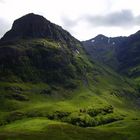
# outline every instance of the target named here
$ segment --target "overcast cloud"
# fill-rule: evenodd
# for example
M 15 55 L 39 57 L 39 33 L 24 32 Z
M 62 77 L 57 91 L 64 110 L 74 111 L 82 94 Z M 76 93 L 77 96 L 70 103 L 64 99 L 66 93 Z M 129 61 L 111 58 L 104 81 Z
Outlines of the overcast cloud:
M 48 19 L 49 20 L 57 24 L 58 24 L 67 30 L 78 39 L 83 40 L 91 38 L 99 34 L 103 34 L 108 36 L 112 36 L 129 35 L 136 32 L 136 31 L 140 30 L 140 10 L 139 6 L 140 2 L 139 0 L 35 0 L 0 0 L 0 37 L 7 31 L 10 29 L 14 20 L 24 15 L 32 12 L 38 14 L 42 15 Z
M 10 24 L 8 23 L 9 22 L 4 19 L 0 17 L 0 36 L 2 36 L 6 31 L 7 33 L 7 29 L 10 28 Z
M 137 16 L 135 17 L 132 12 L 131 10 L 122 10 L 122 11 L 110 13 L 104 16 L 99 16 L 101 15 L 96 16 L 88 15 L 85 17 L 86 22 L 94 26 L 106 26 L 121 27 L 123 28 L 127 26 L 131 26 L 140 25 L 137 21 L 139 21 L 139 16 Z
M 83 22 L 87 23 L 89 26 L 94 28 L 95 27 L 117 27 L 126 28 L 136 26 L 140 26 L 140 15 L 136 16 L 134 16 L 131 10 L 121 10 L 123 11 L 114 12 L 104 15 L 85 15 L 74 20 L 72 20 L 67 17 L 63 17 L 62 19 L 64 26 L 68 28 L 72 28 Z

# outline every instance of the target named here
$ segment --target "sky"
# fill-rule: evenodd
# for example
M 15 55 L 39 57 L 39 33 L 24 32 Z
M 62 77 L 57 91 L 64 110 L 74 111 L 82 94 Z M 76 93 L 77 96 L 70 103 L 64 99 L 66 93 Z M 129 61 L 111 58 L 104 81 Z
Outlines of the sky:
M 13 21 L 18 18 L 29 13 L 33 13 L 37 14 L 42 15 L 46 18 L 52 22 L 61 26 L 68 31 L 75 37 L 80 40 L 86 40 L 94 37 L 99 34 L 105 35 L 109 37 L 122 36 L 127 36 L 136 32 L 140 29 L 140 7 L 139 9 L 140 1 L 138 0 L 0 0 L 0 37 L 2 37 L 12 26 Z

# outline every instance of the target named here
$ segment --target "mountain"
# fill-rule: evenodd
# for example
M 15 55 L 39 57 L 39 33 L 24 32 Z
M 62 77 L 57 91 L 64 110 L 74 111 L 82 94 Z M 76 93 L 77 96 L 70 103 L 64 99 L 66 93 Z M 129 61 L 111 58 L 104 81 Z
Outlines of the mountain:
M 136 32 L 135 34 L 131 35 L 120 45 L 119 49 L 117 49 L 117 58 L 119 62 L 120 66 L 119 68 L 121 71 L 122 72 L 127 74 L 128 76 L 136 78 L 136 77 L 140 77 L 140 31 Z
M 117 69 L 118 61 L 116 58 L 116 50 L 120 45 L 121 43 L 125 41 L 126 37 L 106 37 L 106 36 L 99 34 L 101 35 L 99 35 L 94 38 L 82 42 L 84 47 L 84 48 L 89 55 L 95 60 L 99 62 L 103 63 L 113 68 Z
M 94 60 L 101 63 L 106 65 L 112 68 L 118 72 L 132 78 L 136 81 L 139 86 L 140 84 L 140 55 L 139 57 L 140 51 L 140 31 L 137 32 L 127 37 L 116 37 L 112 38 L 101 35 L 96 36 L 96 37 L 89 40 L 85 41 L 82 42 L 85 50 L 92 58 Z
M 92 58 L 96 60 L 111 66 L 113 66 L 112 63 L 116 65 L 118 70 L 120 70 L 130 76 L 135 76 L 139 75 L 139 71 L 140 57 L 139 58 L 140 50 L 139 44 L 140 36 L 140 31 L 139 31 L 134 34 L 129 36 L 130 37 L 118 37 L 110 38 L 103 35 L 99 35 L 92 39 L 85 41 L 83 41 L 84 49 L 89 53 Z
M 83 45 L 84 44 L 88 46 L 92 46 L 91 45 L 95 47 L 99 46 L 100 48 L 107 47 L 105 48 L 111 47 L 115 47 L 119 46 L 120 43 L 126 39 L 126 37 L 108 37 L 101 34 L 97 36 L 96 37 L 86 41 L 83 41 Z
M 0 139 L 5 140 L 43 140 L 47 139 L 52 140 L 94 140 L 92 139 L 103 140 L 122 140 L 126 139 L 130 140 L 134 139 L 139 140 L 140 131 L 140 95 L 134 80 L 119 73 L 123 64 L 119 63 L 125 58 L 118 56 L 123 54 L 123 49 L 121 50 L 115 49 L 125 38 L 121 37 L 117 38 L 108 38 L 102 35 L 99 36 L 88 43 L 96 43 L 93 47 L 95 51 L 89 50 L 95 54 L 91 57 L 85 53 L 86 46 L 83 47 L 82 43 L 76 39 L 69 33 L 61 27 L 49 21 L 42 16 L 31 13 L 24 16 L 14 21 L 12 28 L 4 35 L 0 41 L 0 125 Z M 114 69 L 116 65 L 116 60 L 119 65 L 119 72 Z M 129 48 L 125 45 L 127 52 L 129 52 Z M 115 61 L 110 59 L 115 55 Z M 101 44 L 99 50 L 96 45 Z M 112 53 L 107 60 L 108 53 Z M 106 59 L 105 63 L 101 62 Z M 99 62 L 100 56 L 102 58 Z
M 37 15 L 31 13 L 20 18 L 13 23 L 12 29 L 5 34 L 0 41 L 0 72 L 1 76 L 0 79 L 4 81 L 18 80 L 19 81 L 39 81 L 51 83 L 65 83 L 72 82 L 72 80 L 80 79 L 81 75 L 85 75 L 86 68 L 87 70 L 89 66 L 84 59 L 84 54 L 82 49 L 81 44 L 78 40 L 73 37 L 66 31 L 59 26 L 54 24 L 47 20 L 43 16 Z
M 17 20 L 15 20 L 13 24 L 12 29 L 5 34 L 2 38 L 1 41 L 10 41 L 14 40 L 15 41 L 21 39 L 45 38 L 52 39 L 57 41 L 61 41 L 68 42 L 76 40 L 75 38 L 70 35 L 67 31 L 63 30 L 60 26 L 54 24 L 49 21 L 42 16 L 33 14 L 34 13 L 31 13 L 22 17 Z

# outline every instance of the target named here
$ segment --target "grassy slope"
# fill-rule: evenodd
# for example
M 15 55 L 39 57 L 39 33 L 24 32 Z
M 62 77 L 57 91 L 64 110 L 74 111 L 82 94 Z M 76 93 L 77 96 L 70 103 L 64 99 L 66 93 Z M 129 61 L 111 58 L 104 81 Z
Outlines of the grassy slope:
M 100 126 L 102 127 L 88 128 L 81 128 L 79 127 L 66 124 L 60 124 L 57 122 L 49 121 L 44 119 L 38 118 L 37 119 L 27 120 L 21 121 L 23 122 L 18 121 L 11 126 L 7 126 L 7 131 L 0 135 L 3 140 L 38 140 L 38 139 L 42 140 L 46 139 L 57 140 L 55 139 L 62 140 L 66 140 L 64 139 L 73 140 L 95 140 L 103 140 L 101 139 L 108 140 L 138 140 L 139 138 L 139 131 L 138 129 L 140 128 L 139 123 L 140 121 L 122 121 L 115 123 L 110 124 L 112 125 Z M 24 129 L 20 127 L 24 125 Z M 18 127 L 18 129 L 15 128 Z M 13 131 L 10 130 L 12 129 Z
M 89 78 L 88 84 L 83 84 L 78 88 L 74 90 L 67 90 L 61 87 L 56 87 L 58 86 L 51 87 L 51 94 L 40 94 L 41 90 L 50 88 L 49 85 L 42 83 L 32 84 L 34 83 L 6 83 L 2 82 L 0 83 L 1 93 L 6 94 L 11 94 L 11 91 L 6 92 L 7 88 L 5 87 L 10 87 L 10 89 L 14 87 L 21 89 L 23 95 L 28 97 L 29 101 L 21 101 L 13 99 L 1 99 L 1 103 L 2 105 L 0 111 L 1 122 L 5 123 L 5 118 L 10 118 L 10 122 L 10 123 L 0 126 L 0 139 L 5 140 L 32 140 L 40 139 L 61 140 L 65 139 L 72 140 L 92 140 L 94 139 L 99 140 L 103 139 L 118 140 L 124 139 L 137 140 L 139 137 L 139 127 L 140 129 L 139 120 L 139 110 L 132 100 L 132 94 L 134 94 L 134 89 L 130 86 L 133 84 L 128 79 L 124 79 L 109 69 L 102 67 L 96 66 L 94 72 L 94 79 L 91 78 L 90 74 L 86 76 Z M 113 115 L 123 117 L 123 120 L 117 121 L 111 124 L 88 128 L 83 128 L 66 123 L 62 122 L 58 119 L 50 120 L 45 116 L 48 114 L 52 114 L 56 111 L 68 112 L 72 112 L 76 116 L 80 109 L 97 108 L 101 108 L 109 105 L 112 105 L 114 109 Z M 110 116 L 108 115 L 102 115 L 96 116 L 100 118 L 102 117 L 104 118 Z M 22 114 L 19 118 L 15 118 L 17 111 L 19 115 Z M 98 75 L 96 70 L 102 72 Z M 122 95 L 122 90 L 129 94 L 123 93 Z M 121 90 L 116 92 L 116 89 L 120 89 Z M 123 94 L 127 94 L 124 97 Z
M 38 139 L 61 140 L 65 139 L 72 140 L 92 140 L 94 139 L 99 140 L 104 139 L 120 140 L 127 139 L 129 135 L 133 135 L 129 139 L 138 138 L 139 134 L 139 109 L 135 101 L 138 96 L 134 88 L 134 83 L 128 79 L 122 77 L 108 68 L 94 63 L 93 65 L 88 61 L 86 56 L 76 54 L 75 57 L 77 63 L 80 68 L 83 66 L 88 65 L 90 70 L 84 72 L 84 68 L 82 72 L 83 73 L 81 81 L 82 81 L 76 89 L 71 88 L 67 89 L 62 86 L 42 83 L 21 82 L 20 80 L 17 82 L 0 82 L 0 104 L 1 102 L 0 111 L 0 139 L 5 140 L 34 140 Z M 75 125 L 71 125 L 71 119 L 77 119 L 77 118 L 88 123 L 91 121 L 96 120 L 97 122 L 101 122 L 104 120 L 120 118 L 124 120 L 119 120 L 111 124 L 98 126 L 89 128 L 85 128 L 79 127 Z M 86 112 L 90 109 L 99 109 L 104 108 L 109 106 L 113 106 L 113 112 L 105 114 L 100 113 L 94 117 L 88 116 L 90 115 Z M 56 116 L 50 120 L 50 115 L 56 115 L 56 112 L 66 113 L 70 113 L 72 114 L 65 118 Z M 50 44 L 50 42 L 45 42 L 43 40 L 42 44 L 46 43 L 49 47 L 58 47 L 57 43 Z M 26 46 L 26 42 L 22 42 L 24 43 L 24 50 Z M 81 113 L 80 110 L 84 110 Z M 36 44 L 36 42 L 31 42 Z

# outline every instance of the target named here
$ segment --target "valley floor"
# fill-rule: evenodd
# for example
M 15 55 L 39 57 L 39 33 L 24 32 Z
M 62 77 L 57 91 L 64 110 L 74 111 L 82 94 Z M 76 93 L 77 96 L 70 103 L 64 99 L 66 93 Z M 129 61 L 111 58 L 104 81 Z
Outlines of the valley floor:
M 118 85 L 124 82 L 119 80 L 117 88 L 116 84 L 112 84 L 108 83 L 108 86 L 101 82 L 95 86 L 81 86 L 75 90 L 71 89 L 68 90 L 61 87 L 53 86 L 50 87 L 49 85 L 42 83 L 35 83 L 37 84 L 29 83 L 0 83 L 1 94 L 0 99 L 1 104 L 0 109 L 0 140 L 67 140 L 132 140 L 139 140 L 140 136 L 140 111 L 139 107 L 135 101 L 136 98 L 133 89 L 128 84 L 124 85 L 122 90 L 120 86 L 118 91 Z M 101 81 L 104 82 L 102 78 Z
M 19 121 L 17 121 L 12 124 L 6 126 L 6 128 L 1 131 L 0 134 L 0 140 L 67 140 L 116 140 L 139 140 L 140 136 L 140 120 L 128 120 L 120 121 L 106 125 L 95 127 L 87 128 L 83 128 L 76 126 L 70 125 L 68 124 L 51 121 L 44 118 L 32 118 L 34 119 L 30 119 Z

